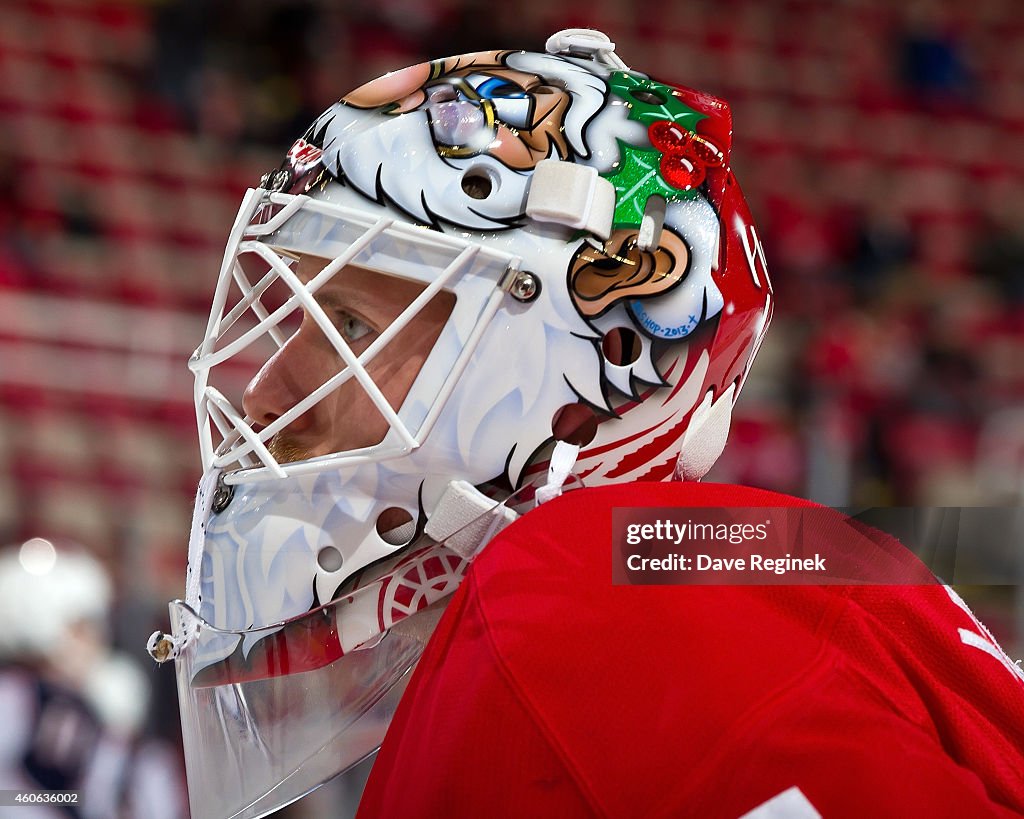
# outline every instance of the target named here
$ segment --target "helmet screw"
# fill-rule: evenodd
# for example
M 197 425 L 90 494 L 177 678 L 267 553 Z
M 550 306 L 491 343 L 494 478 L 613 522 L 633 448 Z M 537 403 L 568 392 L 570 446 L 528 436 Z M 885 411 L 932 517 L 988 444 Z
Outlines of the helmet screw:
M 219 479 L 212 499 L 211 508 L 214 513 L 219 513 L 226 509 L 233 498 L 234 492 L 234 487 L 230 485 L 225 484 L 222 479 Z
M 148 652 L 155 661 L 162 664 L 172 658 L 174 651 L 174 644 L 172 639 L 167 635 L 159 631 L 150 636 L 147 647 Z
M 539 279 L 532 273 L 528 271 L 520 271 L 516 273 L 511 285 L 510 290 L 513 297 L 522 302 L 530 302 L 537 298 L 541 288 Z
M 293 178 L 292 172 L 289 169 L 284 168 L 264 173 L 260 181 L 260 187 L 273 192 L 279 192 L 285 190 L 292 184 Z

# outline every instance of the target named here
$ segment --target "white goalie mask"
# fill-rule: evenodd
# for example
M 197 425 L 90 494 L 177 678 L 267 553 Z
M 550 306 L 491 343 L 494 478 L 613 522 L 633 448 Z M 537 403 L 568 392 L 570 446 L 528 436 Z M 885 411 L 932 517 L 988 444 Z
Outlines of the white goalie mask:
M 176 658 L 194 816 L 259 816 L 291 801 L 376 749 L 440 605 L 455 590 L 473 556 L 519 511 L 557 492 L 571 469 L 585 484 L 702 477 L 724 446 L 733 402 L 770 318 L 770 288 L 755 230 L 729 167 L 730 116 L 722 101 L 626 70 L 603 35 L 573 30 L 551 38 L 548 54 L 494 51 L 435 61 L 386 75 L 333 104 L 243 202 L 229 238 L 205 338 L 191 360 L 205 476 L 197 499 L 185 600 L 172 605 L 173 633 L 152 640 L 154 654 Z

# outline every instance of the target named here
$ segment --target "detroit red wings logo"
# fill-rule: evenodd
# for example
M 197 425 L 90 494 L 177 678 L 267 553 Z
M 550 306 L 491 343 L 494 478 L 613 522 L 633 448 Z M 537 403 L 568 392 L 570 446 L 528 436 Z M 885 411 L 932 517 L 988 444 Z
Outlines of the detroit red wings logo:
M 300 138 L 293 143 L 287 154 L 287 158 L 292 167 L 306 169 L 319 161 L 323 154 L 323 151 L 315 145 L 311 144 Z
M 469 562 L 440 545 L 432 544 L 397 562 L 385 576 L 362 585 L 349 595 L 290 622 L 258 642 L 246 655 L 237 650 L 224 660 L 201 670 L 191 681 L 198 687 L 244 682 L 310 671 L 326 666 L 354 651 L 373 648 L 391 627 L 453 593 L 463 579 Z
M 442 547 L 434 547 L 411 557 L 405 565 L 399 564 L 394 571 L 381 585 L 378 598 L 378 623 L 382 632 L 404 619 L 453 593 L 465 575 L 468 562 L 454 553 Z

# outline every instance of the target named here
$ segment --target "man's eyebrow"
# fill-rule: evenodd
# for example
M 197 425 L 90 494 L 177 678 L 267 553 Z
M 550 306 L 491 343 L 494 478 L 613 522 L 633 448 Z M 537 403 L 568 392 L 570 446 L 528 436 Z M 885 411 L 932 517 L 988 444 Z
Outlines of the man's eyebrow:
M 371 305 L 371 301 L 362 294 L 355 290 L 347 291 L 339 291 L 335 289 L 330 290 L 322 288 L 313 295 L 316 301 L 325 306 L 338 307 L 351 307 L 356 310 L 362 307 L 367 307 Z
M 379 307 L 374 299 L 356 288 L 342 290 L 321 288 L 314 296 L 315 300 L 323 307 L 334 309 L 349 310 L 358 313 L 365 318 L 371 317 Z

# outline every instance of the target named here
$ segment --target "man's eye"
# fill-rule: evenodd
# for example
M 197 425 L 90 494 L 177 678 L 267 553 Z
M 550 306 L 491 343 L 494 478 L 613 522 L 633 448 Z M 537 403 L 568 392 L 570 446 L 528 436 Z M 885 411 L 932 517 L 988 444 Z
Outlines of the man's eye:
M 337 321 L 339 329 L 346 341 L 350 343 L 358 341 L 372 331 L 371 327 L 361 320 L 350 314 L 339 311 Z

